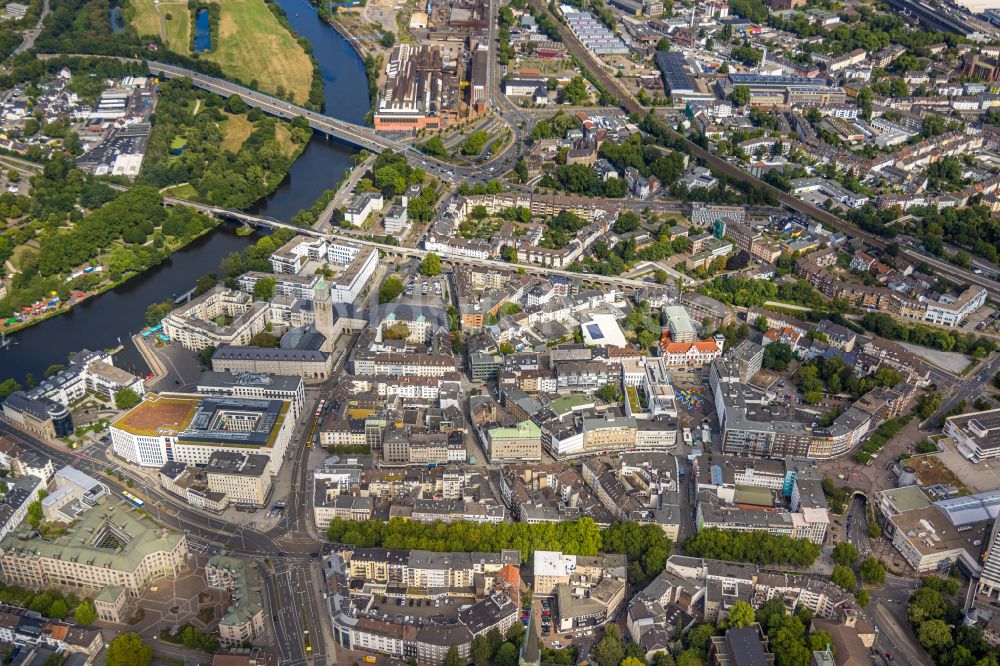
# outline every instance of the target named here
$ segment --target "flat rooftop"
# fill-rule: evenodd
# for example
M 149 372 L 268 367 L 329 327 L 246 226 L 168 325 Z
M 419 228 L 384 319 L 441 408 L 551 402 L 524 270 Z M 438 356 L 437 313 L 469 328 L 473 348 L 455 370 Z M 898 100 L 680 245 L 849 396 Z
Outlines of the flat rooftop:
M 112 426 L 140 436 L 156 436 L 162 433 L 182 431 L 189 425 L 198 405 L 198 398 L 167 398 L 154 393 L 148 393 L 143 401 L 114 422 Z

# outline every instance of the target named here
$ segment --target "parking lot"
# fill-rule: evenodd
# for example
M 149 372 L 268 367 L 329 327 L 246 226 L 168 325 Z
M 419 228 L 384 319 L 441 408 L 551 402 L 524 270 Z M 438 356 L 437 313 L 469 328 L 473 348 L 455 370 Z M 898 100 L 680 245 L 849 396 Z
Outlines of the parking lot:
M 360 614 L 373 618 L 379 618 L 400 625 L 408 625 L 422 626 L 434 624 L 444 625 L 456 623 L 459 610 L 475 601 L 471 598 L 467 600 L 453 598 L 431 599 L 402 599 L 378 595 L 373 598 L 371 605 Z
M 554 599 L 542 598 L 534 600 L 534 610 L 541 634 L 541 645 L 548 648 L 559 649 L 581 644 L 594 639 L 594 628 L 577 628 L 560 632 L 555 625 L 556 609 Z M 526 611 L 522 609 L 521 616 L 522 623 L 527 623 Z

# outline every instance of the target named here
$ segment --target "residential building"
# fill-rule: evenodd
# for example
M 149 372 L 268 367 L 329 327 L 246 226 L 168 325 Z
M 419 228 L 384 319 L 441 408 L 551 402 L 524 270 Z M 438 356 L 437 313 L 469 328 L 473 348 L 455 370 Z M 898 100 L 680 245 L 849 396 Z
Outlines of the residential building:
M 218 347 L 222 345 L 246 346 L 253 336 L 264 331 L 269 321 L 267 303 L 253 301 L 252 296 L 243 292 L 229 290 L 221 286 L 216 286 L 167 315 L 162 321 L 164 333 L 172 340 L 193 351 L 198 352 L 207 347 Z
M 230 594 L 230 604 L 225 613 L 219 620 L 218 630 L 221 644 L 228 646 L 241 646 L 252 641 L 264 633 L 265 627 L 263 598 L 261 593 L 262 583 L 255 563 L 243 558 L 218 554 L 211 557 L 205 567 L 206 581 L 209 587 L 223 589 Z
M 345 210 L 345 220 L 355 226 L 362 226 L 371 214 L 380 212 L 384 204 L 384 200 L 381 193 L 364 192 L 355 196 Z

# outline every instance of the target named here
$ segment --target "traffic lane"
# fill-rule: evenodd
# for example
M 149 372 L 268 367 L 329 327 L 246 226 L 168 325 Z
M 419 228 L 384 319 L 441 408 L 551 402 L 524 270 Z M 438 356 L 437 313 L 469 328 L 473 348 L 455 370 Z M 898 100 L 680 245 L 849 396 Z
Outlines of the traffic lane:
M 884 640 L 895 659 L 903 664 L 929 664 L 933 662 L 906 630 L 883 604 L 877 602 L 874 614 L 876 621 L 875 625 L 880 637 Z
M 222 520 L 201 514 L 188 506 L 176 504 L 168 497 L 144 485 L 144 489 L 139 492 L 157 500 L 159 504 L 147 502 L 144 509 L 162 524 L 171 528 L 176 524 L 177 530 L 219 546 L 228 546 L 232 548 L 235 534 L 231 525 Z M 0 431 L 12 437 L 28 449 L 47 456 L 59 464 L 73 466 L 98 477 L 114 492 L 120 495 L 127 490 L 136 491 L 134 487 L 130 489 L 105 473 L 106 467 L 101 461 L 52 446 L 0 420 Z M 281 551 L 272 538 L 265 534 L 249 528 L 244 528 L 245 550 L 261 553 L 276 554 Z M 301 554 L 311 552 L 321 542 L 288 545 L 289 549 Z M 121 467 L 122 473 L 127 475 L 127 468 Z

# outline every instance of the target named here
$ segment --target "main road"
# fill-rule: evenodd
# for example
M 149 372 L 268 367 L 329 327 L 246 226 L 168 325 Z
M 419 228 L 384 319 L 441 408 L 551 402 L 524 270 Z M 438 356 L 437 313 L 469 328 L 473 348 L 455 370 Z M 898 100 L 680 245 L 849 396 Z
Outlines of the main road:
M 475 166 L 459 166 L 425 155 L 407 143 L 389 138 L 378 133 L 374 129 L 337 119 L 223 79 L 211 76 L 189 69 L 151 60 L 148 64 L 150 73 L 167 78 L 189 78 L 195 86 L 225 97 L 238 95 L 249 105 L 281 118 L 290 119 L 303 116 L 313 129 L 351 144 L 377 153 L 387 149 L 404 154 L 411 163 L 449 183 L 466 182 L 487 182 L 497 167 L 509 165 L 511 158 L 511 150 L 518 142 L 513 142 L 491 160 Z
M 304 519 L 296 519 L 286 534 L 274 534 L 283 528 L 284 522 L 268 533 L 240 525 L 235 527 L 230 523 L 195 509 L 149 484 L 147 478 L 116 462 L 69 450 L 42 440 L 0 420 L 0 433 L 13 437 L 25 448 L 50 458 L 57 467 L 68 465 L 86 472 L 101 480 L 118 497 L 128 489 L 146 499 L 145 509 L 157 523 L 184 533 L 193 544 L 200 543 L 217 548 L 225 548 L 253 558 L 261 573 L 265 607 L 272 616 L 270 623 L 284 663 L 292 666 L 308 663 L 315 665 L 328 663 L 325 653 L 327 627 L 323 620 L 328 614 L 324 600 L 318 595 L 316 582 L 324 581 L 321 567 L 317 575 L 314 555 L 323 545 L 307 531 Z M 301 484 L 308 470 L 308 449 L 301 440 L 294 456 L 292 475 Z M 132 487 L 106 472 L 113 468 L 133 483 Z M 303 637 L 306 631 L 315 638 L 307 655 Z

